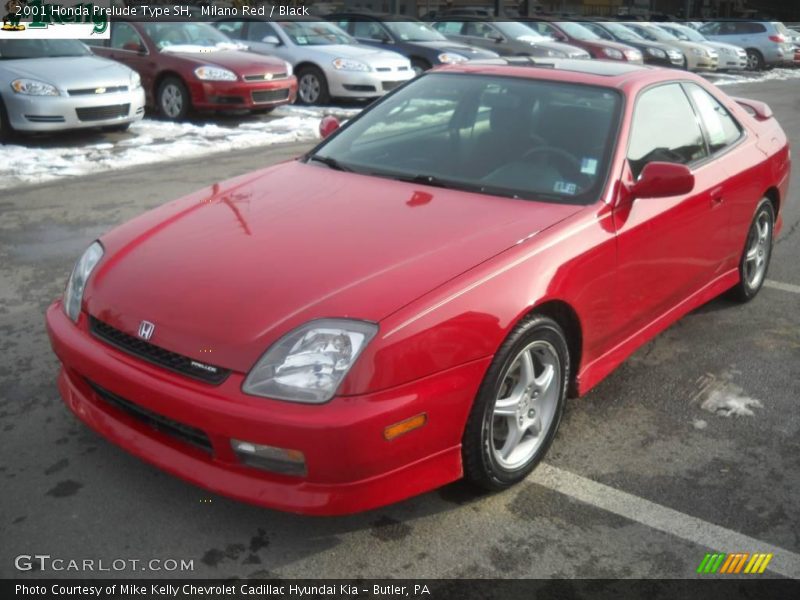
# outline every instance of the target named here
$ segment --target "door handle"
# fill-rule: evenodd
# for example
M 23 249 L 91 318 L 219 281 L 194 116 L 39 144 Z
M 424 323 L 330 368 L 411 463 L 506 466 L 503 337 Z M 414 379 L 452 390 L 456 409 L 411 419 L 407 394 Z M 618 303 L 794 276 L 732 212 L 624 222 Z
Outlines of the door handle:
M 720 205 L 724 202 L 723 191 L 723 187 L 718 187 L 710 191 L 711 206 L 712 208 L 716 207 Z

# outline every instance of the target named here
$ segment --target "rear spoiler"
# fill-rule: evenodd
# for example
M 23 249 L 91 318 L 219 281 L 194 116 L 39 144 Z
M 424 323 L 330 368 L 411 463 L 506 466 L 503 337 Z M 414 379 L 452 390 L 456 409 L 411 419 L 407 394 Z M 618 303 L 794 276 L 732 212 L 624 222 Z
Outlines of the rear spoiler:
M 763 102 L 755 100 L 743 98 L 733 97 L 732 99 L 740 105 L 755 118 L 760 121 L 768 120 L 773 117 L 773 113 L 769 105 Z

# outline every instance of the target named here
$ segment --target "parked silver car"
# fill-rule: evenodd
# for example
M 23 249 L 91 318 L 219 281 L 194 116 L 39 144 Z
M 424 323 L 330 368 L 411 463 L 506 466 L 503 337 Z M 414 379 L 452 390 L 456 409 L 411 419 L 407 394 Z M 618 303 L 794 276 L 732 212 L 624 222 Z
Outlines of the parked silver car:
M 748 69 L 755 70 L 761 70 L 768 66 L 779 66 L 792 63 L 794 55 L 794 46 L 791 33 L 781 22 L 759 21 L 718 21 L 706 23 L 699 32 L 711 40 L 735 44 L 745 49 L 748 59 Z
M 747 68 L 748 64 L 748 60 L 746 52 L 743 48 L 732 44 L 709 40 L 696 30 L 686 25 L 670 23 L 659 23 L 658 26 L 675 36 L 682 41 L 694 42 L 706 45 L 716 50 L 719 56 L 717 70 L 743 70 Z
M 292 64 L 298 83 L 298 101 L 305 104 L 328 104 L 332 98 L 374 98 L 382 95 L 414 77 L 415 73 L 408 58 L 394 52 L 375 48 L 361 44 L 337 26 L 329 22 L 309 20 L 269 21 L 256 19 L 242 20 L 220 20 L 213 25 L 233 39 L 243 41 L 252 52 L 280 57 Z
M 145 97 L 138 74 L 122 64 L 93 55 L 87 46 L 78 40 L 60 39 L 26 39 L 0 40 L 0 136 L 5 137 L 15 131 L 49 131 L 97 127 L 123 129 L 144 116 Z

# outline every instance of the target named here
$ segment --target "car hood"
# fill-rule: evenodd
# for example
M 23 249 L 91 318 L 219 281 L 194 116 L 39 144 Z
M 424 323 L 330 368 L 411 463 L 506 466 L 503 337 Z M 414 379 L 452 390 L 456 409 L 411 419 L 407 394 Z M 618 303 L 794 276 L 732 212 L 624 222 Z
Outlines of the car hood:
M 371 65 L 382 65 L 387 62 L 394 62 L 408 64 L 408 59 L 400 54 L 395 52 L 376 48 L 363 44 L 335 44 L 333 45 L 305 46 L 303 50 L 312 52 L 317 55 L 328 56 L 332 59 L 337 57 L 355 59 Z
M 5 72 L 15 77 L 28 77 L 49 83 L 61 89 L 89 88 L 101 86 L 120 85 L 129 85 L 132 71 L 126 66 L 114 61 L 96 56 L 82 56 L 78 57 L 55 57 L 6 60 L 0 61 L 0 72 Z
M 744 53 L 744 49 L 738 46 L 731 44 L 720 42 L 712 41 L 703 42 L 703 45 L 708 46 L 716 50 L 721 51 L 730 51 L 737 55 L 741 52 Z
M 161 52 L 162 55 L 167 56 L 177 57 L 195 66 L 212 65 L 226 68 L 240 74 L 247 74 L 257 72 L 284 72 L 286 67 L 283 60 L 273 57 L 240 50 L 216 50 L 201 52 L 192 50 L 188 46 L 185 52 L 177 48 Z
M 134 336 L 142 319 L 156 324 L 152 344 L 208 363 L 245 373 L 277 338 L 309 320 L 326 317 L 344 317 L 377 322 L 445 282 L 576 212 L 580 207 L 473 194 L 330 170 L 323 166 L 293 161 L 221 184 L 150 211 L 100 238 L 106 250 L 85 291 L 86 308 L 92 316 Z
M 533 46 L 543 49 L 550 50 L 566 54 L 567 56 L 586 55 L 586 51 L 584 49 L 572 44 L 555 41 L 542 40 L 536 39 L 535 41 L 531 42 Z
M 450 52 L 460 54 L 471 59 L 484 58 L 495 58 L 499 55 L 494 52 L 448 40 L 439 40 L 435 41 L 406 42 L 408 43 L 417 46 L 433 49 L 443 53 Z

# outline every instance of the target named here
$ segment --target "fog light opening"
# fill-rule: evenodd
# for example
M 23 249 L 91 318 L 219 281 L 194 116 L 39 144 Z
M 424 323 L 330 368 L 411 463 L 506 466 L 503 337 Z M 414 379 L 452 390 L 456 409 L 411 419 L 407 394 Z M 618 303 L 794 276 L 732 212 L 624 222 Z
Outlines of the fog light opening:
M 386 427 L 384 431 L 384 438 L 388 441 L 390 441 L 409 432 L 422 427 L 427 423 L 427 413 L 423 413 Z
M 282 474 L 301 476 L 306 476 L 306 466 L 304 454 L 297 450 L 279 448 L 235 439 L 231 439 L 231 447 L 241 463 L 252 467 Z

